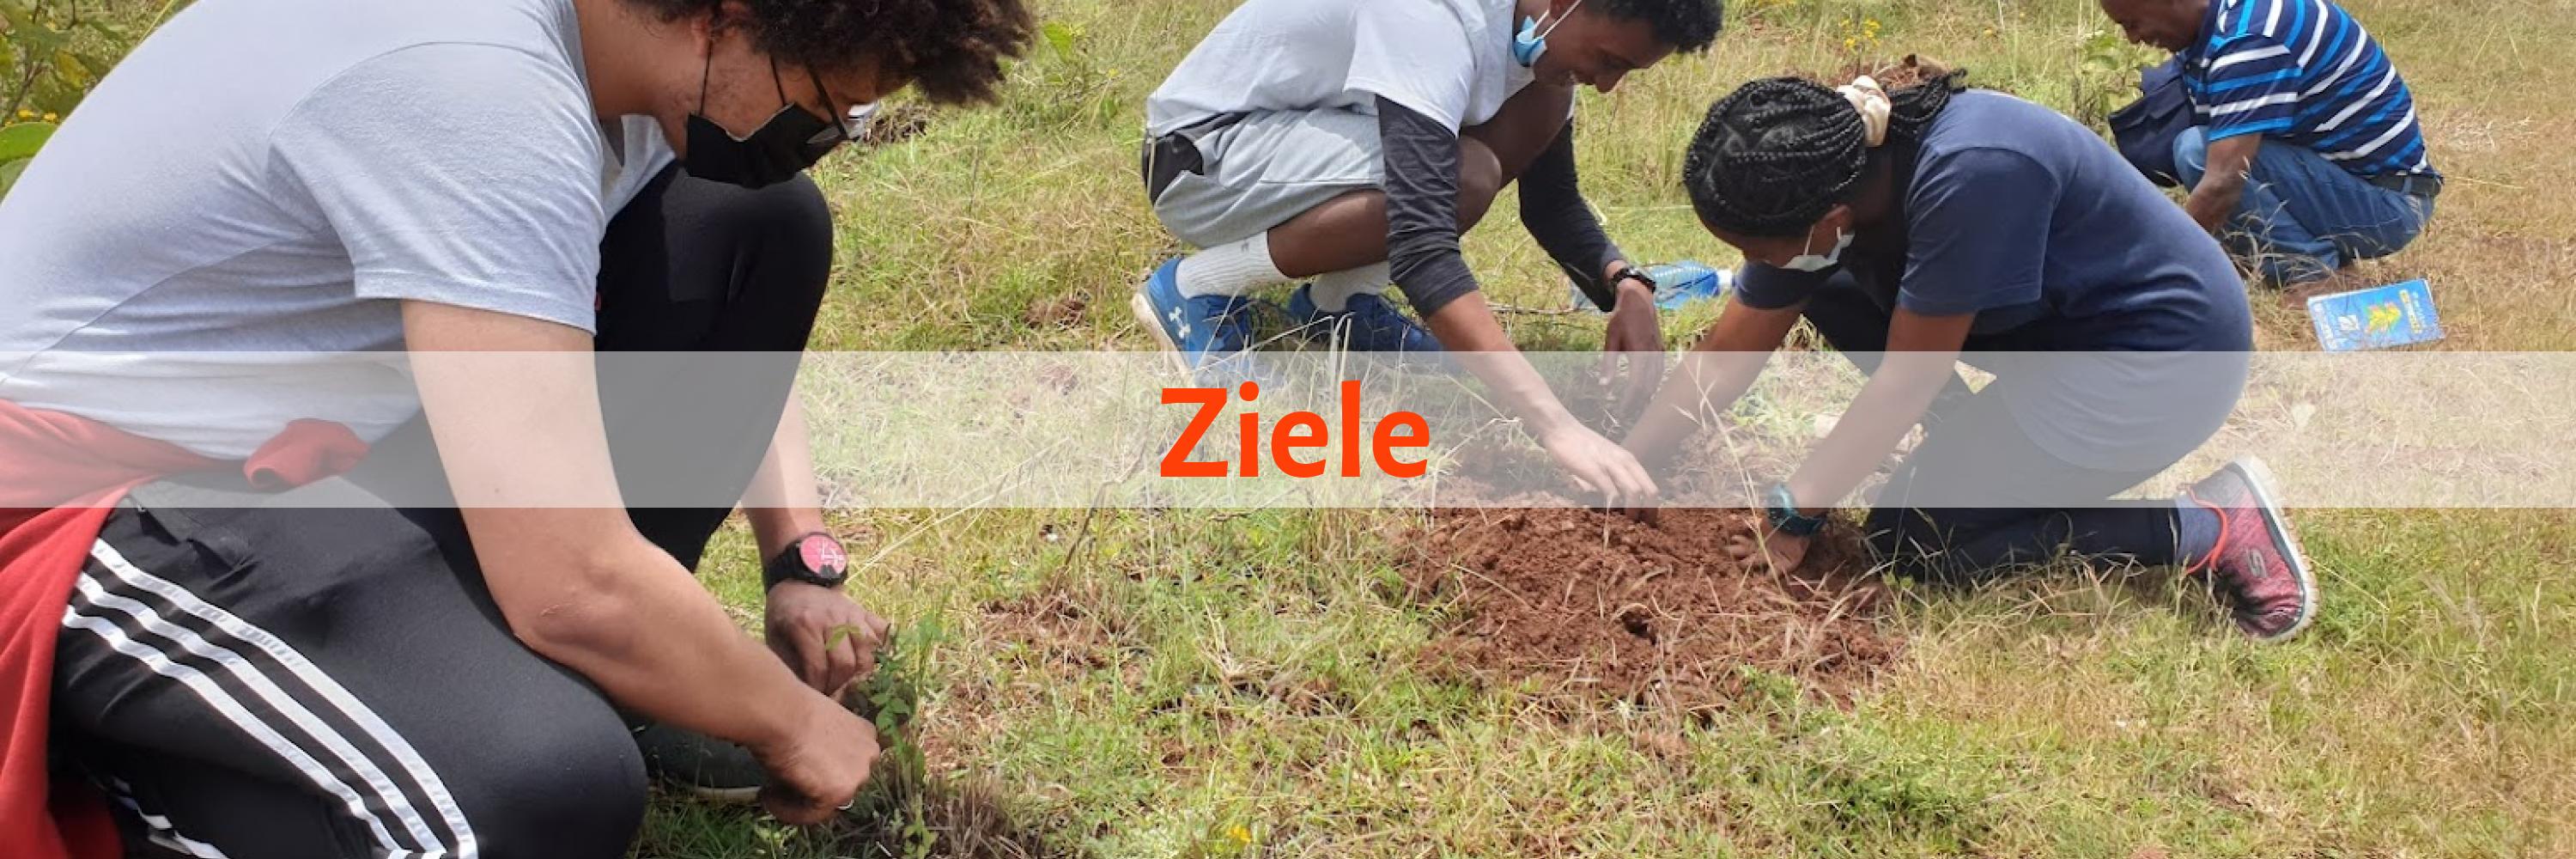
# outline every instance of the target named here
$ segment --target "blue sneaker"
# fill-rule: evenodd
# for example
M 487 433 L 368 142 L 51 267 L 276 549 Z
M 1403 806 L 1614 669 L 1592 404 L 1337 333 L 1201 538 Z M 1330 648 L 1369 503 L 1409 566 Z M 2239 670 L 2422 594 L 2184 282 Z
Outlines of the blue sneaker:
M 1177 287 L 1178 257 L 1163 263 L 1145 280 L 1131 300 L 1131 307 L 1143 325 L 1167 349 L 1177 355 L 1186 372 L 1197 373 L 1246 354 L 1252 345 L 1252 331 L 1249 322 L 1254 303 L 1245 297 L 1212 296 L 1184 297 Z
M 1319 311 L 1312 299 L 1310 286 L 1300 286 L 1291 297 L 1287 311 L 1310 339 L 1329 337 L 1340 341 L 1348 351 L 1369 352 L 1436 354 L 1444 351 L 1440 343 L 1425 328 L 1399 312 L 1381 297 L 1362 293 L 1348 297 L 1344 312 Z

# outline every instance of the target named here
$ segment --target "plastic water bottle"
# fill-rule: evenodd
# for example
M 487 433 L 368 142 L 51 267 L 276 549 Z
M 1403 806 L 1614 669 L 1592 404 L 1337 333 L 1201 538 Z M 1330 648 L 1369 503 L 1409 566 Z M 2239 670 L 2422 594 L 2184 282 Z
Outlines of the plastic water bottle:
M 1661 310 L 1675 310 L 1699 301 L 1720 299 L 1726 296 L 1732 287 L 1733 271 L 1713 268 L 1694 259 L 1643 266 L 1644 272 L 1657 283 L 1656 304 Z M 1569 284 L 1569 296 L 1573 306 L 1602 312 L 1579 287 Z

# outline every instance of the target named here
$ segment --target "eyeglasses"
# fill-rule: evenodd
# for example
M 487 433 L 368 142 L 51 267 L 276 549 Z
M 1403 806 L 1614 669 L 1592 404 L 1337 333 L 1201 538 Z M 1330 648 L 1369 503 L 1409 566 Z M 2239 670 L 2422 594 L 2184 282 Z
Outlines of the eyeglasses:
M 805 154 L 817 161 L 842 144 L 862 140 L 878 109 L 878 105 L 873 102 L 850 109 L 839 122 L 825 122 L 825 128 L 818 131 L 804 143 Z M 811 81 L 828 109 L 839 103 L 810 65 L 807 69 Z

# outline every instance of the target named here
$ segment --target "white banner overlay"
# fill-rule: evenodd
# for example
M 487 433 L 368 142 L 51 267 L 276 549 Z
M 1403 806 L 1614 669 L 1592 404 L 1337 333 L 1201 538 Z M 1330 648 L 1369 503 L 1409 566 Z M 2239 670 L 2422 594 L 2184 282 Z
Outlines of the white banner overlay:
M 1591 506 L 1481 375 L 1534 370 L 1576 421 L 1617 442 L 1656 409 L 1601 378 L 1600 353 L 1495 353 L 1406 362 L 1317 350 L 1269 352 L 1194 379 L 1160 352 L 1044 352 L 491 354 L 0 354 L 0 400 L 85 417 L 226 461 L 243 458 L 290 419 L 338 422 L 375 447 L 365 464 L 332 487 L 280 497 L 210 494 L 214 504 L 455 506 L 446 475 L 419 417 L 415 380 L 436 378 L 496 392 L 531 383 L 601 391 L 595 407 L 564 396 L 561 409 L 598 408 L 618 475 L 615 487 L 529 486 L 472 501 L 493 506 L 735 507 L 793 380 L 824 505 L 836 508 L 926 508 Z M 1959 355 L 1961 380 L 1845 503 L 1867 504 L 1891 482 L 1904 484 L 1904 505 L 1920 507 L 2084 507 L 2108 504 L 2060 476 L 2100 472 L 2138 477 L 2122 498 L 2165 498 L 2234 457 L 2260 456 L 2279 480 L 2283 503 L 2297 507 L 2576 507 L 2576 353 L 2021 353 Z M 1675 354 L 1664 361 L 1668 381 L 1698 379 L 1720 391 L 1669 411 L 1699 427 L 1668 460 L 1647 463 L 1665 506 L 1745 507 L 1796 470 L 1836 427 L 1887 407 L 1861 393 L 1879 357 L 1786 351 L 1772 356 Z M 1758 364 L 1761 373 L 1741 398 L 1720 402 L 1727 380 Z M 544 420 L 495 408 L 472 419 L 530 427 Z M 212 488 L 238 482 L 238 465 L 187 478 Z M 508 449 L 511 432 L 475 433 Z M 1905 480 L 1911 468 L 1943 478 Z M 1888 356 L 1890 367 L 1926 356 Z

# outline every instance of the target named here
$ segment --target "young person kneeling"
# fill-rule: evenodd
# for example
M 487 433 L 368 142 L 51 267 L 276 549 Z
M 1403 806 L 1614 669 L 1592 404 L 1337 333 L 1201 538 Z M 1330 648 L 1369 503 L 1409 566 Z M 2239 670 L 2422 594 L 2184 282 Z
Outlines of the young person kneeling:
M 1792 77 L 1754 81 L 1714 105 L 1689 148 L 1684 180 L 1703 225 L 1748 260 L 1740 288 L 1626 442 L 1647 463 L 1669 460 L 1700 425 L 1717 420 L 1749 387 L 1800 317 L 1871 375 L 1849 410 L 1792 476 L 1766 494 L 1770 522 L 1756 551 L 1776 568 L 1797 567 L 1827 507 L 1856 489 L 1919 421 L 1929 432 L 1898 468 L 1866 520 L 1870 546 L 1899 573 L 1931 579 L 1974 578 L 2067 555 L 2184 566 L 2211 575 L 2249 636 L 2281 641 L 2306 626 L 2318 606 L 2315 584 L 2257 462 L 2233 463 L 2176 500 L 2108 500 L 2178 461 L 2216 432 L 2242 392 L 2252 340 L 2248 302 L 2223 250 L 2088 130 L 2050 110 L 1998 93 L 1960 90 L 1955 73 L 1889 95 L 1865 78 L 1839 90 Z M 1996 376 L 1973 393 L 1954 368 L 1961 357 Z

